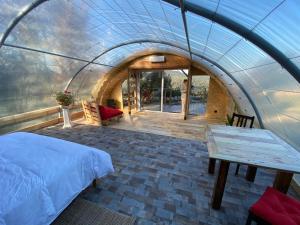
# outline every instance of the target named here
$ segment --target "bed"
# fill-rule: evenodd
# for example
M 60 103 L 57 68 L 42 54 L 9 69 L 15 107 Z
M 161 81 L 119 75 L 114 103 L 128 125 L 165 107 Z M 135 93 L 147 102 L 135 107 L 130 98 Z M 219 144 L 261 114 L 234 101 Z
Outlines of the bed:
M 110 155 L 104 151 L 78 144 L 58 139 L 30 133 L 20 132 L 0 136 L 0 225 L 7 225 L 41 225 L 50 224 L 74 199 L 83 190 L 90 185 L 95 178 L 100 178 L 114 171 Z

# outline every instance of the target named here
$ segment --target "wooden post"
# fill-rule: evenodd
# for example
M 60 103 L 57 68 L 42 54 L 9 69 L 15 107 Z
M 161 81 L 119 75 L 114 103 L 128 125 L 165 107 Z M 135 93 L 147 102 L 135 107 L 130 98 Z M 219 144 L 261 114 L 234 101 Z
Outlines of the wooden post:
M 141 104 L 140 89 L 140 72 L 137 72 L 136 75 L 136 109 L 138 112 L 141 111 Z
M 160 75 L 161 73 L 161 112 L 163 112 L 164 98 L 164 74 L 161 70 Z
M 221 160 L 219 169 L 218 176 L 216 180 L 212 197 L 212 208 L 215 209 L 220 209 L 223 195 L 227 178 L 228 170 L 229 170 L 230 162 L 222 160 Z
M 128 75 L 127 84 L 128 98 L 128 114 L 131 115 L 131 98 L 130 94 L 131 96 L 130 85 L 130 77 L 131 73 L 129 69 L 128 71 Z
M 287 193 L 288 190 L 293 176 L 293 173 L 287 172 L 277 171 L 277 172 L 273 185 L 274 188 L 284 193 Z
M 189 112 L 189 101 L 190 97 L 191 81 L 192 75 L 191 70 L 191 66 L 188 71 L 187 89 L 186 92 L 186 98 L 184 106 L 184 120 L 186 120 Z
M 214 174 L 215 169 L 216 159 L 210 158 L 209 160 L 208 173 L 210 174 Z
M 252 166 L 248 166 L 246 176 L 246 180 L 251 181 L 249 182 L 254 182 L 257 170 L 257 167 Z

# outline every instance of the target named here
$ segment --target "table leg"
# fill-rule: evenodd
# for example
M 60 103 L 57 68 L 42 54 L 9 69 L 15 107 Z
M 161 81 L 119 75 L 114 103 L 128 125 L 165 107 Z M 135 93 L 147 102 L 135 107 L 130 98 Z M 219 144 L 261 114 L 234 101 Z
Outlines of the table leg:
M 215 209 L 220 209 L 223 195 L 227 178 L 227 176 L 230 164 L 229 162 L 221 160 L 220 163 L 219 171 L 216 180 L 212 197 L 212 208 Z
M 289 187 L 293 176 L 293 173 L 287 172 L 277 171 L 277 172 L 273 185 L 274 188 L 284 193 L 287 193 Z
M 257 170 L 257 167 L 252 166 L 248 166 L 246 176 L 246 180 L 251 181 L 249 182 L 254 182 Z
M 209 162 L 208 171 L 209 174 L 214 174 L 215 169 L 216 159 L 209 158 Z
M 95 178 L 92 183 L 92 185 L 95 189 L 97 186 L 97 182 Z

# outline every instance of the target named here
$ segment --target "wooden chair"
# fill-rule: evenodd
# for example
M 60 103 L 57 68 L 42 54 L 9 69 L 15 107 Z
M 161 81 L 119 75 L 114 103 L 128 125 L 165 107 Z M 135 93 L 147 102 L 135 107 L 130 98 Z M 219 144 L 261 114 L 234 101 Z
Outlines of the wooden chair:
M 231 126 L 242 127 L 247 127 L 247 126 L 248 120 L 249 122 L 249 126 L 248 126 L 249 128 L 253 128 L 253 125 L 255 117 L 253 116 L 249 116 L 233 113 L 232 119 L 231 120 L 231 124 L 230 124 Z M 234 119 L 238 118 L 237 119 L 237 120 Z
M 253 116 L 249 116 L 233 113 L 232 120 L 231 118 L 230 124 L 231 126 L 242 127 L 247 127 L 252 128 L 253 126 L 254 121 L 255 117 Z M 235 170 L 235 175 L 238 175 L 239 170 L 240 166 L 240 164 L 237 164 L 236 171 Z M 246 125 L 248 124 L 249 126 Z
M 102 123 L 101 118 L 99 110 L 99 105 L 94 102 L 82 101 L 82 106 L 84 113 L 85 119 L 90 122 L 99 125 L 103 124 Z

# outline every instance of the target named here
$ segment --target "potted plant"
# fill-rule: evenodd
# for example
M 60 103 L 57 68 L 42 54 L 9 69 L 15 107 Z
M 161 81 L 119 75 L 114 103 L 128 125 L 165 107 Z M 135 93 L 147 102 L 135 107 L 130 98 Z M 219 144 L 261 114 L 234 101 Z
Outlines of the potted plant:
M 70 120 L 69 111 L 69 106 L 74 103 L 74 98 L 71 92 L 65 90 L 64 92 L 57 92 L 56 95 L 56 100 L 59 105 L 61 105 L 63 116 L 64 121 L 64 125 L 63 128 L 71 128 L 72 126 L 72 124 Z

